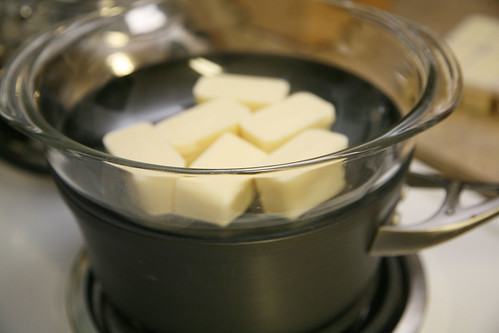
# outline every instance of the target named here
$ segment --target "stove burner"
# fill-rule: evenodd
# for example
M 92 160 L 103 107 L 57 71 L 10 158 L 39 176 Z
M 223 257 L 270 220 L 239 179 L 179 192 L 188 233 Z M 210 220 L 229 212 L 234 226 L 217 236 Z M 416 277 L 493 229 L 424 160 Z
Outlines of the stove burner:
M 409 256 L 386 258 L 382 260 L 380 282 L 376 289 L 373 303 L 367 308 L 363 310 L 356 324 L 348 329 L 338 330 L 338 323 L 334 323 L 318 331 L 317 333 L 331 333 L 335 332 L 348 333 L 382 332 L 405 333 L 417 333 L 422 323 L 425 311 L 426 289 L 424 274 L 419 259 L 414 255 Z M 70 287 L 67 300 L 69 318 L 74 332 L 99 333 L 152 333 L 118 312 L 107 300 L 100 285 L 89 268 L 88 258 L 83 252 L 76 262 L 70 282 Z

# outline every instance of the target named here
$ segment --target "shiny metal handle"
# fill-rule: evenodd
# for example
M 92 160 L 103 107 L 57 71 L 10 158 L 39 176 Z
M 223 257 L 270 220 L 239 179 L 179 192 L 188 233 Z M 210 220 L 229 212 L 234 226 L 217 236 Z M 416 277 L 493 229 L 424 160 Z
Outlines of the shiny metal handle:
M 446 196 L 439 210 L 430 218 L 417 224 L 402 226 L 385 225 L 379 227 L 373 243 L 370 250 L 370 254 L 387 256 L 411 254 L 417 251 L 446 241 L 482 224 L 491 218 L 499 214 L 499 184 L 488 184 L 464 182 L 435 175 L 423 175 L 411 173 L 408 182 L 410 186 L 443 187 L 446 191 Z M 469 207 L 461 207 L 458 201 L 464 189 L 476 191 L 486 196 L 483 202 Z

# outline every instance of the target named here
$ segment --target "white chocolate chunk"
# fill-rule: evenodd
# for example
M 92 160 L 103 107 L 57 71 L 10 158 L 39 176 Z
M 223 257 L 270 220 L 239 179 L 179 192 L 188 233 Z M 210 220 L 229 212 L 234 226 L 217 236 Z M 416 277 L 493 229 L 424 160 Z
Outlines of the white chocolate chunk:
M 247 210 L 255 196 L 254 184 L 250 176 L 244 175 L 209 175 L 192 177 L 187 176 L 178 178 L 175 193 L 175 213 L 187 217 L 212 223 L 221 226 L 225 226 Z M 232 168 L 256 166 L 258 162 L 266 157 L 266 153 L 231 133 L 227 133 L 222 136 L 191 164 L 191 168 Z
M 124 158 L 141 162 L 161 165 L 180 166 L 184 166 L 185 162 L 179 153 L 174 149 L 161 137 L 152 124 L 145 122 L 140 122 L 133 125 L 109 132 L 103 138 L 103 142 L 106 149 L 110 154 Z
M 339 161 L 325 162 L 318 165 L 302 167 L 295 169 L 256 176 L 256 185 L 264 213 L 279 215 L 291 219 L 296 218 L 312 208 L 331 198 L 342 190 L 345 185 L 345 175 L 343 163 Z M 348 144 L 348 138 L 341 134 L 319 129 L 311 129 L 303 132 L 273 152 L 262 162 L 266 165 L 280 164 L 312 158 L 335 152 L 347 148 Z
M 260 161 L 268 155 L 258 148 L 230 132 L 223 135 L 207 149 L 191 164 L 190 168 L 211 168 L 215 169 L 226 168 L 236 168 L 257 166 L 259 161 Z
M 158 133 L 178 151 L 179 151 L 186 161 L 188 163 L 192 162 L 197 156 L 220 136 L 226 132 L 239 133 L 239 124 L 242 119 L 250 114 L 249 109 L 233 100 L 227 99 L 218 99 L 195 106 L 160 122 L 156 126 Z
M 213 98 L 226 97 L 232 98 L 254 110 L 258 109 L 263 107 L 280 101 L 288 95 L 290 89 L 290 85 L 286 80 L 275 78 L 245 75 L 227 74 L 221 74 L 214 76 L 203 76 L 197 81 L 193 89 L 193 93 L 198 102 L 204 102 Z
M 289 97 L 281 103 L 270 106 L 259 111 L 244 119 L 241 124 L 241 129 L 242 137 L 264 150 L 270 152 L 301 132 L 310 128 L 317 128 L 328 129 L 335 120 L 335 110 L 333 105 L 313 94 L 306 92 L 298 92 Z
M 141 162 L 168 166 L 185 167 L 185 162 L 181 155 L 160 137 L 158 133 L 150 123 L 141 122 L 128 127 L 110 132 L 104 136 L 103 141 L 105 147 L 108 152 L 114 155 L 124 158 Z M 153 215 L 167 214 L 173 212 L 173 200 L 175 177 L 169 174 L 127 167 L 123 167 L 132 175 L 131 182 L 138 200 L 140 207 L 147 213 Z

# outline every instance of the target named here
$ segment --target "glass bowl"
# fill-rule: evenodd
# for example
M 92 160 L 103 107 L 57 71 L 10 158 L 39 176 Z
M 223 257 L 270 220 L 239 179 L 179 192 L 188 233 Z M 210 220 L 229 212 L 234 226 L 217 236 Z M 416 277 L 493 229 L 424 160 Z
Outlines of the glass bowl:
M 47 158 L 55 174 L 74 190 L 98 204 L 128 218 L 133 222 L 155 228 L 179 232 L 204 231 L 223 234 L 228 230 L 254 230 L 262 227 L 301 223 L 354 202 L 387 181 L 410 157 L 413 146 L 409 139 L 444 118 L 456 105 L 460 85 L 457 66 L 445 46 L 423 28 L 374 10 L 351 4 L 332 5 L 321 1 L 300 1 L 282 5 L 284 10 L 303 7 L 302 23 L 289 20 L 277 23 L 273 18 L 274 5 L 239 0 L 232 4 L 170 1 L 165 3 L 139 3 L 130 7 L 104 7 L 98 12 L 64 24 L 39 36 L 15 58 L 3 81 L 2 94 L 3 114 L 17 127 L 47 147 Z M 309 91 L 335 104 L 337 119 L 331 129 L 349 136 L 349 148 L 298 161 L 269 166 L 265 165 L 220 169 L 196 169 L 165 165 L 155 165 L 125 159 L 105 153 L 101 138 L 108 132 L 140 121 L 157 122 L 196 104 L 192 89 L 197 79 L 214 71 L 276 77 L 290 81 L 291 91 Z M 146 184 L 150 181 L 178 182 L 178 178 L 200 178 L 199 187 L 205 179 L 230 176 L 246 179 L 275 179 L 281 171 L 333 164 L 343 165 L 346 183 L 339 193 L 303 208 L 282 206 L 266 212 L 260 201 L 261 193 L 253 190 L 244 207 L 218 223 L 219 214 L 209 221 L 203 221 L 201 212 L 192 216 L 168 201 L 182 195 L 185 205 L 196 204 L 195 198 L 202 190 L 191 193 L 157 193 Z M 204 190 L 214 202 L 198 199 L 216 210 L 235 203 L 218 202 L 217 186 L 211 188 L 207 182 Z M 310 183 L 301 195 L 296 202 L 315 195 Z M 164 203 L 150 203 L 158 195 L 166 195 Z M 310 178 L 318 184 L 324 180 L 319 176 Z M 171 208 L 148 207 L 157 205 Z

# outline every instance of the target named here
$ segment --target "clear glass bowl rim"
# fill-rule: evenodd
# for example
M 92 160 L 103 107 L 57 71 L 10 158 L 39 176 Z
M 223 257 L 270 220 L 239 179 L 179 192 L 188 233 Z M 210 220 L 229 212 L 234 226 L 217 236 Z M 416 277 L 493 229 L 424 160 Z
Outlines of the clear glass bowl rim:
M 59 150 L 68 154 L 132 168 L 179 174 L 255 174 L 279 171 L 327 162 L 351 160 L 371 155 L 407 140 L 434 125 L 450 114 L 460 101 L 461 78 L 458 64 L 452 53 L 445 44 L 434 33 L 422 26 L 391 14 L 366 6 L 348 1 L 327 0 L 323 1 L 346 9 L 356 16 L 369 20 L 396 36 L 399 40 L 412 50 L 425 67 L 425 86 L 420 98 L 406 115 L 388 131 L 370 140 L 337 152 L 309 159 L 274 165 L 241 168 L 209 169 L 186 168 L 152 164 L 125 159 L 89 147 L 77 142 L 62 134 L 45 121 L 37 109 L 36 103 L 37 93 L 34 87 L 34 78 L 46 59 L 57 54 L 53 49 L 60 50 L 86 34 L 102 28 L 108 20 L 120 19 L 124 13 L 144 4 L 161 3 L 161 0 L 143 0 L 135 3 L 116 7 L 116 10 L 104 17 L 97 12 L 85 14 L 52 27 L 31 39 L 17 52 L 6 69 L 0 87 L 0 113 L 15 127 L 27 135 L 41 142 L 50 148 Z M 420 33 L 424 33 L 445 56 L 449 71 L 455 82 L 450 93 L 451 97 L 444 109 L 422 121 L 430 112 L 429 108 L 434 101 L 434 91 L 436 83 L 437 62 L 426 44 L 420 37 Z M 14 116 L 19 114 L 19 109 L 27 116 L 20 120 Z

